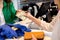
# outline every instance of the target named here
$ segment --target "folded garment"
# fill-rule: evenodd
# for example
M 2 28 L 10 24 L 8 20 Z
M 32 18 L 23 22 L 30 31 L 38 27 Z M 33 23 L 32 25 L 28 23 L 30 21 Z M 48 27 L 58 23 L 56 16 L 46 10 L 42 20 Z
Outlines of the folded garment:
M 16 32 L 18 36 L 18 37 L 23 36 L 24 36 L 24 31 L 23 31 L 19 29 L 17 30 L 16 31 Z
M 6 24 L 11 27 L 15 27 L 22 30 L 22 31 L 31 32 L 31 30 L 25 26 L 24 25 L 16 24 Z
M 19 29 L 16 30 L 17 35 L 20 36 L 24 36 L 24 32 L 30 32 L 32 31 L 28 28 L 25 28 L 27 27 L 19 24 L 7 24 L 11 27 L 15 27 Z
M 17 34 L 14 30 L 10 29 L 12 28 L 7 25 L 3 25 L 1 26 L 0 27 L 1 32 L 0 30 L 0 36 L 3 38 L 10 38 L 8 39 L 15 37 L 17 37 Z
M 8 24 L 10 25 L 5 24 L 5 25 L 0 26 L 0 38 L 1 40 L 5 40 L 6 38 L 9 39 L 16 37 L 14 38 L 16 38 L 20 36 L 24 36 L 24 33 L 27 32 L 31 32 L 31 30 L 30 29 L 25 27 L 25 26 L 18 24 L 13 24 L 15 25 L 11 24 Z M 19 29 L 15 30 L 14 30 L 10 27 L 15 27 Z
M 5 40 L 4 37 L 0 35 L 0 40 Z

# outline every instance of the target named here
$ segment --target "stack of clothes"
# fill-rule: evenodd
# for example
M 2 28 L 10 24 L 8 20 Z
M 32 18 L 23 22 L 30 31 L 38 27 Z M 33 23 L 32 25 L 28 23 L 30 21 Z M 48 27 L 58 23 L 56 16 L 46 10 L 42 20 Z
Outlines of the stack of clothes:
M 32 31 L 28 28 L 25 28 L 27 27 L 19 24 L 5 24 L 1 26 L 0 27 L 0 40 L 10 39 L 15 38 L 17 38 L 21 36 L 24 36 L 25 31 L 26 32 L 30 32 Z M 12 27 L 19 28 L 17 30 L 13 30 Z

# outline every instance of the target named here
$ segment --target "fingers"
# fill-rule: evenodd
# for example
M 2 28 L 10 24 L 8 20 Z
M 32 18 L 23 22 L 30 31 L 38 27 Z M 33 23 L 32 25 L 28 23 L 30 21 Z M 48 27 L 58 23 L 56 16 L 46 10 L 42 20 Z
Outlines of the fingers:
M 37 40 L 33 34 L 32 35 L 32 40 Z
M 17 12 L 21 12 L 23 10 L 17 10 Z

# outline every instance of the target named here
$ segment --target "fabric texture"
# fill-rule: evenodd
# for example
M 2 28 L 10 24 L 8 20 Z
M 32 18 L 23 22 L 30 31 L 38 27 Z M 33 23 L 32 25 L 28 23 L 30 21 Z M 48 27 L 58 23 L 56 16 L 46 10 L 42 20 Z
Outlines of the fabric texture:
M 11 29 L 8 25 L 4 25 L 0 26 L 0 37 L 1 39 L 10 38 L 8 39 L 15 37 L 17 37 L 17 35 L 15 31 Z
M 16 11 L 12 2 L 8 5 L 4 0 L 3 3 L 3 11 L 2 9 L 3 12 L 6 23 L 14 23 L 14 21 L 16 18 L 15 14 L 16 16 Z
M 60 40 L 60 12 L 59 10 L 57 17 L 56 16 L 55 22 L 52 22 L 56 25 L 53 26 L 54 28 L 52 35 L 52 40 Z
M 27 27 L 19 24 L 7 24 L 11 27 L 19 28 L 16 30 L 16 32 L 18 36 L 24 36 L 25 31 L 26 32 L 30 32 L 32 31 L 28 28 L 25 28 Z
M 48 23 L 42 20 L 41 21 L 41 26 L 43 26 L 45 30 L 49 31 L 53 31 L 54 25 L 56 25 L 56 24 L 60 18 L 60 10 L 57 15 L 52 21 L 53 22 Z
M 60 31 L 59 33 L 60 27 L 60 10 L 57 15 L 52 21 L 51 23 L 46 23 L 45 21 L 41 21 L 41 26 L 43 26 L 45 30 L 53 32 L 52 33 L 52 40 L 60 40 Z
M 15 25 L 11 24 L 6 25 L 8 24 L 6 24 L 1 26 L 0 27 L 0 39 L 3 40 L 7 39 L 11 39 L 15 37 L 16 38 L 23 36 L 24 36 L 24 33 L 27 32 L 31 32 L 31 30 L 30 29 L 25 27 L 25 26 L 18 24 L 13 24 Z M 13 26 L 19 29 L 15 30 L 14 30 L 10 27 L 14 27 Z
M 5 21 L 4 16 L 2 12 L 2 9 L 0 9 L 0 25 L 6 24 L 5 23 Z

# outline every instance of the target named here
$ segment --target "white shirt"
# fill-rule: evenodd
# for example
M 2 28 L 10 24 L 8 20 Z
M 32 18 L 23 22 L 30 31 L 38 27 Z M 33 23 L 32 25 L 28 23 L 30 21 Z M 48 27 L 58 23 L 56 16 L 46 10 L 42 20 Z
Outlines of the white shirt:
M 0 26 L 4 24 L 5 24 L 4 16 L 2 11 L 3 5 L 3 0 L 1 0 L 0 3 Z
M 45 30 L 50 31 L 52 31 L 52 40 L 60 40 L 60 10 L 57 15 L 52 21 L 51 23 L 46 23 L 45 21 L 41 21 L 41 26 L 43 26 Z
M 41 21 L 41 26 L 43 26 L 45 30 L 50 31 L 51 31 L 56 27 L 54 26 L 58 24 L 55 24 L 59 21 L 60 23 L 60 11 L 59 11 L 56 17 L 53 19 L 51 23 L 48 23 L 42 20 Z
M 60 40 L 60 10 L 56 18 L 56 23 L 55 23 L 52 33 L 53 31 L 52 36 L 52 40 Z
M 4 15 L 3 17 L 2 9 L 0 9 L 0 25 L 1 25 L 5 24 Z

